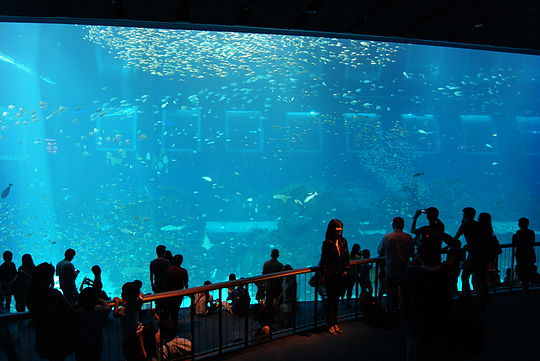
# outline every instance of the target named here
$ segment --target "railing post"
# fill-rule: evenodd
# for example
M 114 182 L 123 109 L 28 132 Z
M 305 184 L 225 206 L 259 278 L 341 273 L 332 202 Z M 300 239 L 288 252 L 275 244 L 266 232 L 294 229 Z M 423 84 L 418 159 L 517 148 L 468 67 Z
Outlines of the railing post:
M 244 328 L 245 328 L 244 332 L 244 336 L 245 340 L 244 342 L 246 349 L 249 345 L 249 339 L 248 341 L 249 334 L 249 308 L 251 308 L 251 305 L 248 306 L 248 310 L 246 313 L 244 317 Z M 245 291 L 249 296 L 249 284 L 245 284 Z
M 500 277 L 499 263 L 499 259 L 500 255 L 497 255 L 495 260 L 494 267 L 494 282 L 493 293 L 494 295 L 498 292 L 497 291 L 499 285 Z
M 219 345 L 219 349 L 218 353 L 221 355 L 222 354 L 223 342 L 223 327 L 222 323 L 223 319 L 222 312 L 222 290 L 223 289 L 219 288 L 218 293 L 218 301 L 219 299 L 218 308 L 218 323 L 219 321 L 218 329 Z
M 379 296 L 378 292 L 379 274 L 379 261 L 376 261 L 375 264 L 375 277 L 374 284 L 375 282 L 374 293 L 375 293 L 374 297 L 378 300 L 378 296 Z M 381 296 L 382 298 L 382 295 Z
M 317 275 L 317 270 L 314 276 L 318 278 L 317 279 L 315 283 L 316 286 L 314 288 L 314 315 L 313 313 L 314 321 L 314 328 L 317 328 L 318 314 L 318 298 L 320 283 L 319 285 L 320 279 L 319 275 Z
M 192 345 L 191 356 L 191 360 L 195 360 L 195 348 L 196 344 L 195 335 L 195 310 L 194 299 L 194 295 L 191 295 L 190 319 L 191 325 L 190 323 L 191 333 L 191 341 Z
M 358 319 L 359 311 L 359 299 L 358 274 L 358 270 L 357 268 L 361 265 L 355 265 L 356 268 L 354 268 L 355 270 L 354 280 L 355 294 L 355 318 Z
M 512 292 L 514 279 L 514 262 L 515 248 L 513 245 L 511 248 L 511 273 L 510 282 L 509 291 Z

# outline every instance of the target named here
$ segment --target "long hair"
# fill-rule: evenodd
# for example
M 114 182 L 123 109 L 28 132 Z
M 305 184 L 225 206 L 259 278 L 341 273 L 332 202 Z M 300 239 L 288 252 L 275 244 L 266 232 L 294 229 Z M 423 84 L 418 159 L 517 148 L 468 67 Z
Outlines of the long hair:
M 494 232 L 492 225 L 492 218 L 490 214 L 485 212 L 483 212 L 479 214 L 478 219 L 478 223 L 482 226 L 488 231 L 491 236 Z
M 360 245 L 358 243 L 354 243 L 356 244 L 353 244 L 350 254 L 351 258 L 352 257 L 356 255 L 360 255 Z
M 32 257 L 30 254 L 24 254 L 22 257 L 22 267 L 30 271 L 33 271 L 35 267 Z
M 329 221 L 326 232 L 326 240 L 335 240 L 339 238 L 342 238 L 338 231 L 337 232 L 336 228 L 343 228 L 343 224 L 340 220 L 336 219 L 333 219 Z

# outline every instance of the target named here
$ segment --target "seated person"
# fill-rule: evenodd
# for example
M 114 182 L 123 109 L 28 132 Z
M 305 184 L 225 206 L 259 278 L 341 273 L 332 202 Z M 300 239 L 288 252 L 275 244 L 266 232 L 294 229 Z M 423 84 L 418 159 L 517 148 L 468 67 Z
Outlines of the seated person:
M 244 286 L 239 286 L 234 288 L 226 299 L 231 301 L 230 306 L 227 310 L 233 314 L 239 316 L 246 316 L 249 311 L 251 299 L 248 292 Z
M 212 296 L 207 290 L 206 292 L 202 292 L 194 294 L 192 302 L 193 312 L 198 316 L 205 316 L 213 313 L 217 310 L 218 302 L 214 301 Z M 204 286 L 209 285 L 212 283 L 209 281 L 204 281 Z
M 228 287 L 227 292 L 228 294 L 227 301 L 223 301 L 222 304 L 223 309 L 231 313 L 232 313 L 232 303 L 226 302 L 230 300 L 230 296 L 233 291 L 234 291 L 236 287 L 232 286 L 230 287 Z M 231 273 L 228 278 L 228 281 L 235 281 L 236 279 L 236 275 L 233 273 Z
M 161 361 L 165 360 L 176 359 L 187 356 L 191 352 L 192 344 L 190 340 L 185 338 L 178 337 L 177 332 L 177 326 L 175 322 L 168 320 L 164 320 L 166 321 L 161 322 L 160 332 L 163 343 L 162 348 Z

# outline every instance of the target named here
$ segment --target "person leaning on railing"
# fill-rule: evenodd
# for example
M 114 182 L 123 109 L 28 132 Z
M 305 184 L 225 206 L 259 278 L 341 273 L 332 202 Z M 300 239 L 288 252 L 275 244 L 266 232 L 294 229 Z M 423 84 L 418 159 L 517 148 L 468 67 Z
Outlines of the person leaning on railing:
M 122 334 L 122 347 L 124 355 L 126 361 L 141 361 L 145 359 L 142 334 L 143 328 L 139 318 L 139 312 L 141 308 L 141 303 L 139 299 L 140 293 L 140 287 L 134 282 L 127 282 L 122 287 L 122 298 L 115 297 L 113 312 L 114 316 L 120 319 Z

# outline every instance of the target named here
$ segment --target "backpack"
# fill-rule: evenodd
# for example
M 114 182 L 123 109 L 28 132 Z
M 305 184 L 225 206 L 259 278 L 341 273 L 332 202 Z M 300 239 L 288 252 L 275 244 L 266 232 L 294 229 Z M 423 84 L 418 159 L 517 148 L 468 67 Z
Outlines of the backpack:
M 232 294 L 232 310 L 234 314 L 241 316 L 246 316 L 249 310 L 250 303 L 251 299 L 248 293 L 244 287 L 237 287 Z

